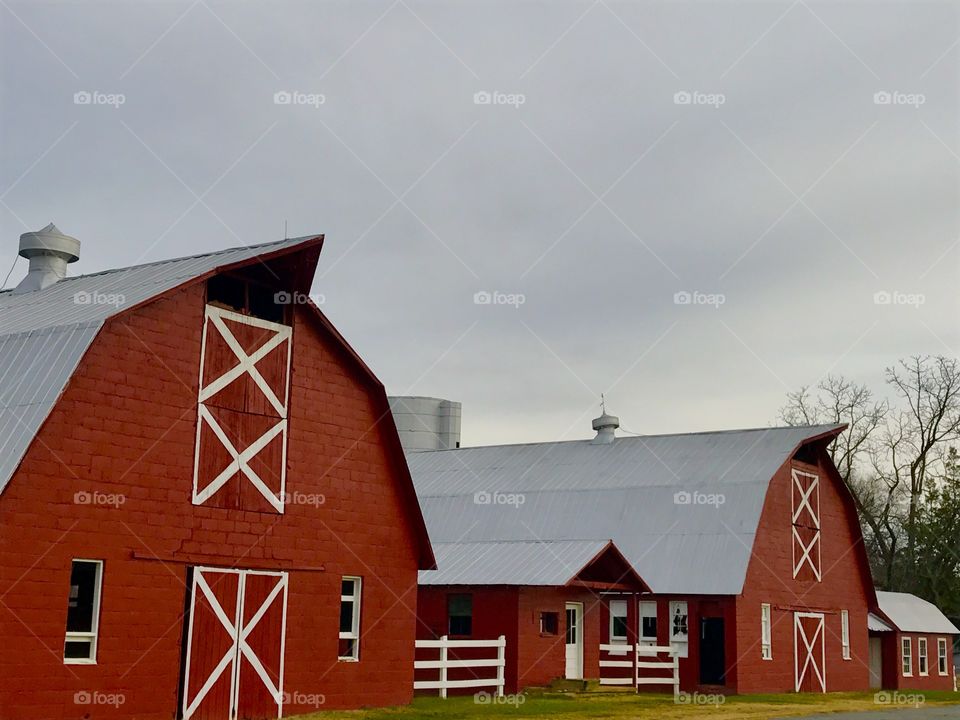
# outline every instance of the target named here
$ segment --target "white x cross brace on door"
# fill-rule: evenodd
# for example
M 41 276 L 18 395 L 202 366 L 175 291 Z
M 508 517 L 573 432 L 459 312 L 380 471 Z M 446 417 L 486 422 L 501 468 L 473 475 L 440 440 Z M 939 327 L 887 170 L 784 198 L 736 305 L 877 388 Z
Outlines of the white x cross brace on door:
M 794 505 L 792 520 L 793 546 L 793 578 L 797 577 L 804 565 L 809 565 L 817 580 L 821 580 L 820 516 L 819 491 L 819 476 L 792 469 L 792 474 Z M 809 540 L 805 542 L 797 527 L 805 527 L 812 530 Z M 805 512 L 809 514 L 809 519 L 799 523 Z M 804 489 L 804 480 L 809 480 L 809 485 Z

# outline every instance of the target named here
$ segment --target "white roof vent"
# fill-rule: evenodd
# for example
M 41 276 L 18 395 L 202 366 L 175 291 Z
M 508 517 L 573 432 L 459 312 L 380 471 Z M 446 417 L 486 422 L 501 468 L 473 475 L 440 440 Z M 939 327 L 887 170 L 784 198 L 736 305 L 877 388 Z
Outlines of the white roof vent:
M 591 444 L 612 444 L 615 439 L 615 432 L 620 426 L 619 418 L 606 413 L 605 408 L 605 403 L 602 406 L 602 414 L 597 418 L 592 421 L 592 427 L 598 434 L 591 440 Z
M 79 259 L 80 241 L 61 232 L 51 223 L 41 230 L 25 233 L 20 236 L 19 255 L 29 260 L 28 274 L 15 289 L 13 293 L 21 293 L 44 289 L 54 284 L 66 276 L 67 265 Z

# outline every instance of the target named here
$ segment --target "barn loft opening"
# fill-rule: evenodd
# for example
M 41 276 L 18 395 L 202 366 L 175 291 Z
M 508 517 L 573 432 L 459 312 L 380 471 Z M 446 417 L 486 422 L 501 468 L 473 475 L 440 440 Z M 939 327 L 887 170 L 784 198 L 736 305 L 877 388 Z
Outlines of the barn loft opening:
M 276 286 L 266 285 L 237 274 L 223 274 L 211 277 L 207 283 L 207 303 L 243 314 L 282 324 L 289 324 L 286 312 L 291 303 L 286 300 L 290 294 Z

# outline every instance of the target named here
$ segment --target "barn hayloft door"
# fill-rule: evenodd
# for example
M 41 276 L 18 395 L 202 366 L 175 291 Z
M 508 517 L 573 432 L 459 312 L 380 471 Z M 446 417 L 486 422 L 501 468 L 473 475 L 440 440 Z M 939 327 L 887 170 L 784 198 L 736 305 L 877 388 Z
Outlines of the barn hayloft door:
M 235 720 L 239 718 L 281 718 L 283 699 L 283 670 L 286 606 L 288 580 L 287 573 L 198 567 L 193 570 L 188 629 L 182 672 L 182 719 L 187 720 Z
M 825 643 L 824 615 L 820 613 L 795 612 L 794 619 L 795 688 L 797 692 L 826 692 Z

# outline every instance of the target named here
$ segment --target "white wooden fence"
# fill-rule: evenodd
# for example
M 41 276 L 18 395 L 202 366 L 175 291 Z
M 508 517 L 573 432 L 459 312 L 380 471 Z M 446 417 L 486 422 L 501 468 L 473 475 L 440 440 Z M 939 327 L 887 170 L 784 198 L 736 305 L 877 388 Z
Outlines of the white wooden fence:
M 658 646 L 619 644 L 600 644 L 600 685 L 631 685 L 638 689 L 642 685 L 653 685 L 657 684 L 672 685 L 675 698 L 679 693 L 679 669 L 677 652 L 671 646 Z M 632 668 L 632 677 L 612 676 L 604 672 L 604 668 Z M 640 672 L 644 670 L 653 670 L 663 673 L 670 670 L 670 677 L 658 673 L 649 678 Z M 658 659 L 658 655 L 667 655 L 669 659 L 663 660 Z M 617 659 L 604 658 L 607 655 Z
M 497 640 L 450 640 L 446 635 L 436 640 L 416 640 L 415 648 L 419 649 L 426 648 L 439 650 L 439 660 L 415 660 L 415 670 L 430 669 L 439 670 L 439 680 L 414 681 L 414 689 L 438 689 L 441 698 L 447 698 L 447 689 L 483 687 L 495 687 L 497 696 L 504 696 L 505 657 L 506 639 L 502 634 Z M 496 668 L 496 677 L 488 678 L 448 679 L 448 670 L 461 668 Z M 496 658 L 449 659 L 448 649 L 496 648 Z

